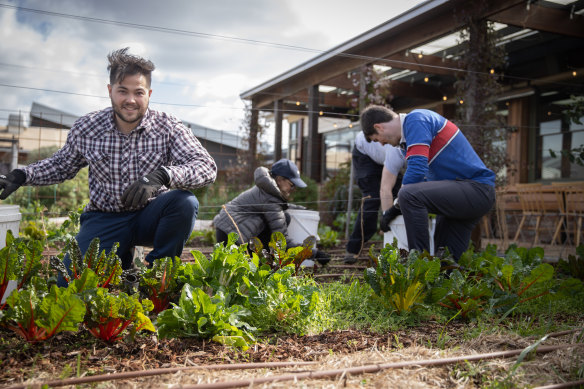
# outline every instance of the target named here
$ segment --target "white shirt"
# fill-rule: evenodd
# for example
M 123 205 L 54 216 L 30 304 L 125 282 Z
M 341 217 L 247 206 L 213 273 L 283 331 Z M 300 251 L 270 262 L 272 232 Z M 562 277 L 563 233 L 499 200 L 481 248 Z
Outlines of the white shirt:
M 355 146 L 358 151 L 370 157 L 374 161 L 380 165 L 384 165 L 388 171 L 397 176 L 399 172 L 405 165 L 405 158 L 398 147 L 394 147 L 388 144 L 382 145 L 378 142 L 367 142 L 362 131 L 359 131 L 356 136 L 355 141 Z

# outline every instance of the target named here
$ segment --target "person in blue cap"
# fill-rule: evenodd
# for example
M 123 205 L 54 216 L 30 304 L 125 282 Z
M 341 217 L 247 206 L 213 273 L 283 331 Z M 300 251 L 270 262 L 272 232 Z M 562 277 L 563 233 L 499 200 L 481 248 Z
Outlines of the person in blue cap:
M 296 188 L 305 188 L 306 184 L 301 178 L 297 166 L 291 161 L 287 159 L 281 159 L 273 164 L 270 170 L 265 167 L 258 167 L 254 173 L 254 186 L 240 194 L 228 203 L 212 221 L 215 228 L 217 242 L 227 242 L 228 234 L 232 232 L 239 233 L 239 244 L 248 243 L 252 237 L 258 237 L 266 247 L 269 242 L 272 233 L 278 231 L 285 236 L 288 248 L 298 246 L 303 242 L 295 242 L 289 236 L 287 228 L 291 217 L 286 213 L 286 209 L 297 208 L 304 208 L 287 202 Z

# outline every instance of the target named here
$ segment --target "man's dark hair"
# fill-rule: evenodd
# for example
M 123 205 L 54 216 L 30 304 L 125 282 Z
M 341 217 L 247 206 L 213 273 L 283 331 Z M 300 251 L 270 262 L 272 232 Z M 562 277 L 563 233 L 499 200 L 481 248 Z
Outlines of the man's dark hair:
M 149 88 L 151 84 L 151 72 L 155 69 L 155 65 L 150 61 L 138 56 L 126 53 L 130 48 L 128 47 L 111 52 L 107 57 L 109 62 L 107 69 L 110 73 L 110 85 L 114 85 L 116 83 L 121 83 L 126 76 L 140 74 L 144 75 L 148 83 Z
M 398 116 L 395 112 L 386 107 L 382 106 L 375 105 L 371 105 L 364 110 L 361 114 L 360 119 L 361 127 L 367 141 L 369 142 L 371 141 L 369 137 L 377 133 L 376 129 L 373 127 L 375 124 L 388 122 L 392 120 Z

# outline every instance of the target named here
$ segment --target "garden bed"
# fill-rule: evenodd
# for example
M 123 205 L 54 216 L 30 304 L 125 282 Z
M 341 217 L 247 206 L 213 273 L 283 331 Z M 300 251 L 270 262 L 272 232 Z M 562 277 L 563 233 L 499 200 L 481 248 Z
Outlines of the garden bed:
M 305 321 L 322 322 L 319 328 L 297 328 L 301 321 L 290 321 L 279 331 L 263 332 L 249 343 L 249 348 L 231 347 L 206 339 L 179 336 L 164 338 L 155 333 L 143 332 L 132 338 L 126 334 L 120 341 L 107 343 L 92 337 L 88 331 L 61 332 L 43 342 L 31 344 L 4 328 L 0 328 L 0 358 L 3 368 L 0 374 L 0 387 L 21 387 L 48 384 L 55 386 L 114 388 L 193 386 L 220 382 L 239 381 L 242 387 L 324 387 L 482 388 L 533 387 L 579 380 L 584 376 L 584 350 L 581 346 L 584 324 L 584 313 L 580 298 L 562 301 L 541 299 L 529 300 L 529 307 L 495 315 L 480 314 L 480 310 L 465 318 L 454 310 L 448 311 L 439 306 L 398 313 L 372 296 L 364 274 L 365 268 L 376 264 L 368 257 L 369 243 L 364 249 L 356 265 L 345 265 L 342 261 L 345 247 L 341 244 L 327 250 L 332 255 L 329 264 L 301 273 L 312 279 L 322 293 L 320 319 L 310 312 Z M 437 366 L 419 365 L 427 362 L 503 351 L 518 351 L 514 355 L 470 362 L 458 361 Z M 190 250 L 200 251 L 208 259 L 213 251 L 207 246 L 186 248 L 181 258 L 184 263 L 197 262 Z M 550 346 L 563 346 L 544 354 L 520 355 L 521 351 L 537 344 L 541 350 Z M 295 362 L 299 364 L 284 367 L 268 365 L 251 370 L 251 363 Z M 256 380 L 280 376 L 280 381 L 251 384 L 247 380 Z M 356 372 L 359 366 L 368 366 L 370 373 Z M 386 367 L 396 362 L 406 363 L 398 369 Z M 133 373 L 131 377 L 117 378 L 118 373 Z M 332 369 L 329 376 L 314 377 Z M 292 375 L 297 375 L 293 381 L 282 381 Z M 238 367 L 229 371 L 225 365 Z M 304 377 L 308 372 L 312 372 L 313 377 Z M 553 335 L 543 341 L 545 334 Z

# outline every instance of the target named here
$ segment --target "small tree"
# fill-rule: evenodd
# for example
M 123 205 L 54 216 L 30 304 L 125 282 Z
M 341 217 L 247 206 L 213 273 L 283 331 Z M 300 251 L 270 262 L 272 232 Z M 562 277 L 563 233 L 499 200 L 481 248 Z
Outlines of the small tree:
M 459 64 L 463 72 L 459 72 L 455 86 L 461 101 L 457 108 L 457 122 L 479 156 L 491 170 L 499 173 L 508 162 L 506 153 L 505 142 L 507 138 L 507 130 L 505 125 L 497 115 L 497 97 L 502 89 L 499 79 L 504 63 L 505 53 L 502 46 L 496 46 L 496 36 L 493 23 L 475 16 L 482 14 L 481 10 L 487 5 L 483 2 L 477 2 L 473 12 L 459 16 L 465 21 L 466 28 L 461 33 L 460 37 L 464 49 L 460 56 Z

